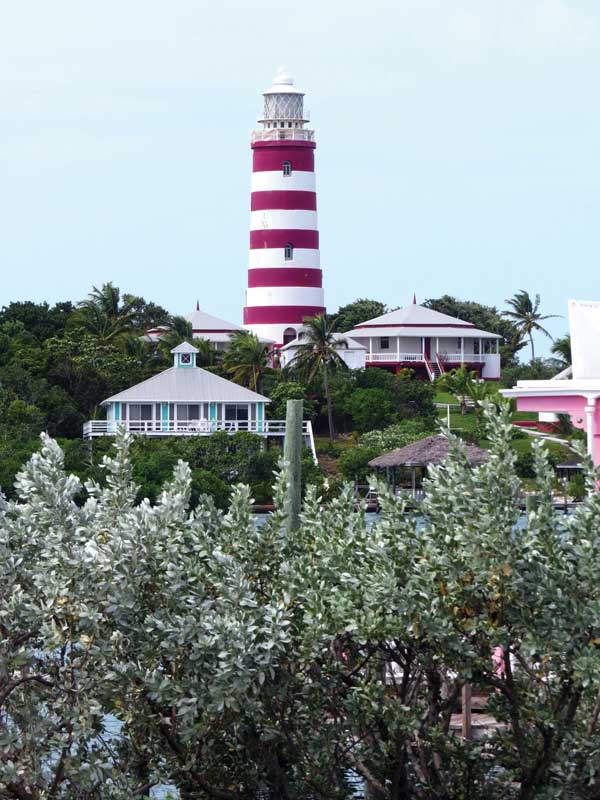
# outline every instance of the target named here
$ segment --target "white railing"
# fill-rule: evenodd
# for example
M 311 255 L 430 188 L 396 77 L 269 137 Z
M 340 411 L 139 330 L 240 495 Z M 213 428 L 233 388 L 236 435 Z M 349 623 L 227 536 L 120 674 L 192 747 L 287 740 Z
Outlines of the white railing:
M 464 352 L 466 353 L 440 353 L 439 356 L 442 362 L 447 363 L 485 363 L 498 357 L 498 354 L 493 353 L 481 354 L 470 353 Z
M 202 420 L 185 422 L 181 421 L 163 421 L 159 420 L 145 421 L 137 421 L 91 420 L 84 423 L 83 428 L 83 438 L 88 439 L 106 436 L 112 436 L 122 430 L 135 434 L 155 437 L 168 436 L 208 436 L 218 431 L 224 431 L 230 434 L 242 431 L 248 432 L 261 436 L 270 436 L 281 437 L 285 436 L 286 424 L 285 420 L 239 421 L 218 421 Z M 302 430 L 304 441 L 310 449 L 315 463 L 317 459 L 311 421 L 304 421 Z
M 278 141 L 289 140 L 314 141 L 315 137 L 314 130 L 295 128 L 272 128 L 274 129 L 257 130 L 253 131 L 251 138 L 252 142 L 261 141 Z
M 388 353 L 368 353 L 365 359 L 369 362 L 400 362 L 404 361 L 409 362 L 423 362 L 423 353 L 404 353 L 390 352 Z
M 112 435 L 121 430 L 137 434 L 156 435 L 207 435 L 219 431 L 224 431 L 231 433 L 242 431 L 263 435 L 283 436 L 285 432 L 286 420 L 240 421 L 212 421 L 208 420 L 190 421 L 163 421 L 159 420 L 137 421 L 92 420 L 84 423 L 84 437 L 108 435 Z M 307 435 L 310 423 L 305 420 L 303 431 Z
M 367 353 L 366 358 L 367 362 L 409 362 L 424 363 L 425 359 L 423 353 L 389 352 L 383 353 Z M 443 364 L 448 363 L 483 363 L 492 362 L 498 358 L 498 354 L 493 353 L 485 354 L 465 353 L 464 354 L 458 353 L 440 353 L 439 358 Z

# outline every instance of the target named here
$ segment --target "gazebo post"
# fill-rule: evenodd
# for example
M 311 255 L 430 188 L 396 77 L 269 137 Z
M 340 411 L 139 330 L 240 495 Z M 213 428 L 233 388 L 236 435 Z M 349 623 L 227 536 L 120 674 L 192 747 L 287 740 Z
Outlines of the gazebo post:
M 414 500 L 416 497 L 416 467 L 413 466 L 411 469 L 412 493 L 413 497 Z

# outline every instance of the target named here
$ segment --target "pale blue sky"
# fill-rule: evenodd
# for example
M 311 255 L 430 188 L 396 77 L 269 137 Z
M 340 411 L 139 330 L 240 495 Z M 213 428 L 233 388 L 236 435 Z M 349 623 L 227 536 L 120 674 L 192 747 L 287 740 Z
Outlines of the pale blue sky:
M 566 298 L 600 299 L 600 160 L 599 155 L 600 3 L 596 0 L 394 0 L 359 3 L 305 0 L 301 3 L 176 0 L 17 0 L 3 0 L 0 9 L 0 305 L 16 299 L 82 299 L 92 286 L 110 280 L 182 314 L 192 309 L 197 297 L 206 311 L 241 322 L 247 264 L 250 163 L 249 137 L 261 106 L 261 95 L 279 65 L 286 65 L 304 91 L 317 135 L 319 222 L 327 306 L 330 310 L 363 295 L 378 298 L 393 306 L 445 293 L 502 306 L 505 298 L 522 288 L 542 294 L 544 312 L 566 315 Z M 556 335 L 566 330 L 566 319 L 550 323 Z

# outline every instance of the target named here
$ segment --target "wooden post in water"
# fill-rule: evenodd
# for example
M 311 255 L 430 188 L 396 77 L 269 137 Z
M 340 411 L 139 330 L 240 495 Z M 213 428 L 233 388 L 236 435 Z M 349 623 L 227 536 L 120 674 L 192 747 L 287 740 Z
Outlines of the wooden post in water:
M 465 683 L 462 689 L 462 722 L 461 729 L 462 738 L 466 740 L 471 740 L 472 706 L 472 689 L 471 684 Z
M 284 459 L 287 463 L 287 475 L 288 487 L 285 499 L 285 509 L 288 519 L 287 524 L 288 532 L 292 532 L 298 529 L 301 503 L 301 462 L 302 440 L 303 400 L 288 400 L 286 406 L 286 425 L 284 443 Z

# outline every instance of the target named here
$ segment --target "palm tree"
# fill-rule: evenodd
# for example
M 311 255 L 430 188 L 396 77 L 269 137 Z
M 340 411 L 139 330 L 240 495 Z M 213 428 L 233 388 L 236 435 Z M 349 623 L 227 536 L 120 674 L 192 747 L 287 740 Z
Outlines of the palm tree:
M 78 318 L 83 327 L 98 338 L 106 342 L 131 332 L 134 326 L 135 314 L 130 300 L 126 299 L 121 300 L 120 289 L 110 282 L 105 284 L 99 289 L 94 286 L 87 299 L 81 302 L 78 309 Z
M 558 357 L 563 363 L 566 368 L 572 364 L 571 339 L 570 334 L 567 334 L 562 337 L 556 339 L 552 345 L 551 352 Z
M 511 298 L 504 301 L 513 309 L 503 312 L 503 315 L 515 321 L 522 338 L 528 336 L 531 348 L 531 362 L 535 362 L 535 354 L 533 336 L 533 332 L 540 332 L 552 339 L 551 335 L 540 323 L 548 319 L 555 318 L 557 315 L 550 315 L 542 316 L 539 311 L 540 301 L 540 295 L 536 294 L 534 302 L 527 291 L 521 290 Z
M 467 406 L 466 399 L 469 395 L 469 391 L 473 382 L 477 376 L 475 371 L 469 371 L 463 363 L 459 368 L 453 369 L 449 372 L 445 373 L 438 379 L 437 383 L 440 387 L 456 397 L 459 402 L 461 415 L 465 415 L 467 411 Z
M 230 336 L 230 343 L 223 358 L 223 366 L 225 370 L 235 382 L 245 386 L 254 391 L 258 391 L 268 363 L 267 346 L 261 343 L 256 335 L 247 331 L 237 331 Z
M 329 377 L 330 371 L 339 368 L 346 368 L 346 364 L 336 350 L 340 347 L 348 347 L 346 339 L 336 339 L 335 332 L 338 323 L 334 320 L 330 322 L 323 313 L 312 318 L 304 320 L 304 328 L 303 335 L 296 348 L 296 354 L 289 367 L 304 376 L 306 380 L 310 381 L 318 374 L 322 375 L 327 407 L 329 434 L 330 440 L 334 439 L 334 432 L 332 406 L 329 384 Z

